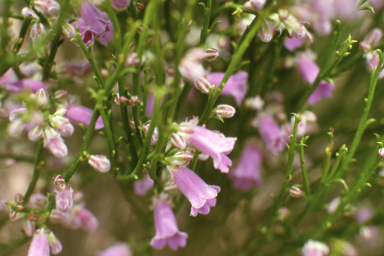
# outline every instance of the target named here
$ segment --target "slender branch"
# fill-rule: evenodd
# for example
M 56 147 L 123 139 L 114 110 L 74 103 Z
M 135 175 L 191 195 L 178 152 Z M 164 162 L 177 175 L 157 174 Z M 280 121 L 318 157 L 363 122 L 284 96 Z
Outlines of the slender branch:
M 34 167 L 33 174 L 26 192 L 25 191 L 24 198 L 24 202 L 27 203 L 29 199 L 32 194 L 37 183 L 38 179 L 40 175 L 41 166 L 40 164 L 43 151 L 43 139 L 40 139 L 37 146 L 35 159 L 34 162 Z
M 208 31 L 209 27 L 211 13 L 212 7 L 212 0 L 207 0 L 207 5 L 206 5 L 204 21 L 202 31 L 201 29 L 200 40 L 200 45 L 206 44 L 205 43 L 208 33 L 211 31 Z
M 308 199 L 311 195 L 310 185 L 308 177 L 305 163 L 304 144 L 306 141 L 308 137 L 302 137 L 300 141 L 299 150 L 300 158 L 300 162 L 302 173 L 304 185 L 305 191 Z
M 99 110 L 101 115 L 104 123 L 104 128 L 108 145 L 110 154 L 111 167 L 110 171 L 113 175 L 117 170 L 115 168 L 115 164 L 116 152 L 114 139 L 109 121 L 104 109 L 101 105 L 99 108 Z

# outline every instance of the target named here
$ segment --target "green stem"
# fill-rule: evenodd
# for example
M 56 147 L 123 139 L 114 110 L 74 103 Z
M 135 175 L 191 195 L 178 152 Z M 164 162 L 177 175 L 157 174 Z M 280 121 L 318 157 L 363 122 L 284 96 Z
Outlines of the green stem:
M 328 132 L 328 138 L 327 145 L 325 149 L 325 153 L 322 170 L 321 182 L 324 183 L 328 175 L 329 170 L 330 166 L 330 161 L 332 154 L 333 140 L 334 132 L 333 134 L 333 130 L 331 127 L 330 132 Z
M 37 146 L 35 159 L 34 162 L 34 168 L 31 180 L 30 181 L 28 188 L 24 195 L 24 202 L 27 203 L 30 197 L 33 192 L 38 180 L 40 173 L 41 168 L 40 163 L 43 151 L 43 139 L 40 139 Z
M 121 34 L 120 27 L 117 18 L 116 14 L 112 5 L 111 0 L 107 0 L 106 2 L 107 12 L 110 18 L 111 22 L 113 26 L 113 32 L 114 40 L 116 47 L 116 51 L 117 55 L 120 54 L 122 45 Z
M 63 0 L 61 7 L 60 13 L 58 18 L 55 30 L 55 36 L 51 44 L 51 50 L 49 56 L 44 65 L 43 70 L 43 81 L 48 80 L 48 79 L 50 75 L 51 69 L 54 63 L 54 59 L 56 55 L 59 44 L 58 46 L 62 31 L 62 24 L 66 16 L 68 9 L 70 0 Z
M 280 207 L 283 203 L 286 197 L 288 190 L 289 181 L 291 180 L 293 168 L 293 164 L 296 150 L 296 144 L 297 128 L 300 122 L 302 117 L 295 114 L 295 121 L 291 142 L 291 144 L 289 148 L 288 160 L 287 169 L 285 175 L 284 182 L 278 198 L 273 207 L 272 213 L 269 218 L 266 226 L 266 230 L 268 231 L 272 225 L 274 220 L 277 215 L 277 212 Z
M 23 23 L 22 23 L 18 38 L 15 42 L 12 51 L 12 52 L 15 56 L 18 53 L 24 42 L 24 39 L 29 26 L 32 19 L 30 18 L 32 17 L 26 17 L 23 21 Z
M 304 185 L 305 191 L 308 199 L 311 196 L 310 185 L 307 173 L 305 162 L 304 145 L 306 138 L 304 137 L 302 137 L 300 141 L 299 150 L 300 157 L 300 161 L 302 173 Z
M 100 105 L 99 109 L 102 119 L 104 123 L 104 128 L 109 149 L 110 155 L 111 167 L 110 171 L 113 175 L 117 170 L 115 168 L 115 164 L 116 152 L 114 140 L 108 117 L 107 116 L 103 107 L 101 106 Z
M 207 3 L 205 13 L 204 21 L 203 25 L 203 29 L 201 30 L 200 41 L 199 45 L 204 45 L 208 34 L 209 32 L 208 30 L 209 26 L 211 13 L 212 5 L 212 0 L 207 0 Z

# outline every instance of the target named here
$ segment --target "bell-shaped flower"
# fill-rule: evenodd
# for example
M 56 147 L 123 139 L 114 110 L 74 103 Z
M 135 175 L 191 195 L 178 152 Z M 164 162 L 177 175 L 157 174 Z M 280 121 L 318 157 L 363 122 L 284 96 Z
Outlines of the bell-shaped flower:
M 175 183 L 180 190 L 186 197 L 190 202 L 192 206 L 190 215 L 197 216 L 198 213 L 205 214 L 209 213 L 211 207 L 216 205 L 216 199 L 217 195 L 220 191 L 220 187 L 212 185 L 207 185 L 197 174 L 185 167 L 181 167 L 177 169 L 170 169 Z
M 66 117 L 73 123 L 78 124 L 82 124 L 86 127 L 88 127 L 93 113 L 93 110 L 83 106 L 79 105 L 72 104 L 67 107 Z M 105 126 L 101 117 L 99 117 L 96 122 L 95 127 L 96 130 L 101 129 Z
M 237 138 L 227 138 L 200 126 L 191 125 L 188 130 L 193 132 L 188 135 L 188 140 L 191 145 L 200 151 L 212 157 L 215 168 L 221 170 L 221 172 L 226 173 L 228 172 L 228 166 L 231 166 L 232 162 L 226 155 L 232 151 Z
M 98 9 L 92 4 L 89 2 L 85 1 L 81 3 L 80 10 L 82 17 L 87 25 L 89 26 L 91 30 L 95 35 L 96 38 L 101 38 L 105 37 L 105 36 L 109 30 L 108 24 L 111 23 L 107 14 L 102 12 Z
M 173 250 L 175 250 L 179 247 L 184 247 L 186 244 L 186 240 L 188 236 L 186 232 L 179 232 L 175 216 L 170 206 L 165 202 L 161 200 L 158 200 L 155 207 L 154 214 L 154 218 L 156 230 L 156 235 L 152 239 L 150 243 L 151 246 L 156 249 L 160 249 L 167 245 Z
M 50 150 L 52 154 L 59 158 L 66 156 L 68 154 L 68 150 L 66 145 L 60 134 L 56 131 L 50 127 L 46 127 L 44 130 L 44 147 L 46 147 Z
M 221 94 L 225 95 L 229 95 L 234 97 L 237 104 L 240 106 L 246 94 L 247 90 L 247 85 L 248 73 L 244 71 L 238 71 L 238 72 L 230 76 L 221 92 Z M 213 85 L 217 88 L 224 77 L 225 73 L 221 72 L 215 72 L 208 75 L 207 79 L 211 85 Z
M 89 27 L 85 22 L 84 19 L 80 18 L 78 20 L 70 24 L 72 25 L 76 28 L 77 26 L 79 29 L 80 35 L 82 40 L 86 47 L 87 47 L 91 44 L 95 44 L 94 43 L 95 34 L 91 31 L 90 25 Z M 70 41 L 70 38 L 66 38 L 69 39 Z
M 30 246 L 28 252 L 28 256 L 49 256 L 50 254 L 50 250 L 47 231 L 45 231 L 43 227 L 42 229 L 37 230 L 34 235 Z
M 64 185 L 64 184 L 60 186 L 56 186 L 56 191 L 55 189 L 56 194 L 55 198 L 56 202 L 56 207 L 59 211 L 64 212 L 68 212 L 72 209 L 73 205 L 73 190 L 69 184 L 68 185 Z
M 233 170 L 229 171 L 229 177 L 234 180 L 234 187 L 241 190 L 247 190 L 253 186 L 260 186 L 262 182 L 260 174 L 260 169 L 262 161 L 262 155 L 260 150 L 258 146 L 254 143 L 249 143 L 245 148 L 242 153 L 238 166 Z
M 132 254 L 130 249 L 127 244 L 123 243 L 121 243 L 109 247 L 106 249 L 98 253 L 98 256 L 131 256 Z
M 258 129 L 259 127 L 259 132 L 265 143 L 267 147 L 273 154 L 277 154 L 282 151 L 285 147 L 287 141 L 287 137 L 285 133 L 283 131 L 276 123 L 273 118 L 267 116 L 260 119 Z

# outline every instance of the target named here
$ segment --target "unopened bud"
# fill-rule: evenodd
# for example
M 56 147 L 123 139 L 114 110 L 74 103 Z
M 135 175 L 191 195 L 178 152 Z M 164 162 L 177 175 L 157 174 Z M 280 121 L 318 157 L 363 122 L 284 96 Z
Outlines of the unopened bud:
M 383 34 L 382 30 L 378 28 L 375 28 L 371 30 L 365 38 L 364 41 L 370 45 L 370 46 L 374 46 L 382 39 L 383 35 Z
M 48 236 L 48 240 L 50 248 L 51 248 L 51 252 L 54 254 L 59 254 L 62 250 L 62 245 L 58 239 L 57 238 L 52 231 L 51 231 Z
M 135 5 L 135 6 L 137 10 L 141 10 L 144 9 L 144 4 L 140 2 L 136 2 Z
M 132 95 L 134 96 L 131 96 L 128 102 L 128 104 L 132 106 L 136 106 L 138 105 L 140 101 L 138 96 L 136 95 Z
M 24 197 L 21 193 L 17 193 L 14 198 L 14 199 L 17 205 L 18 204 L 22 204 L 24 201 Z
M 46 90 L 41 88 L 41 89 L 38 90 L 35 95 L 36 95 L 36 98 L 38 102 L 39 106 L 44 106 L 48 104 L 49 103 L 48 94 Z
M 296 198 L 297 198 L 301 197 L 303 193 L 301 189 L 295 186 L 292 186 L 292 187 L 289 191 L 290 196 Z
M 130 53 L 127 57 L 125 65 L 128 66 L 134 66 L 138 64 L 139 62 L 140 64 L 140 59 L 138 57 L 137 53 Z
M 69 137 L 70 136 L 74 133 L 74 128 L 67 118 L 59 115 L 51 115 L 49 118 L 51 124 L 55 129 L 59 131 L 59 133 L 63 136 Z
M 40 12 L 48 16 L 51 16 L 57 14 L 60 10 L 60 4 L 57 2 L 53 0 L 34 0 L 33 3 L 34 7 Z
M 197 89 L 201 92 L 207 94 L 211 94 L 213 91 L 213 87 L 209 82 L 208 80 L 202 77 L 201 77 L 196 80 L 194 80 L 194 84 L 196 89 Z
M 65 184 L 65 180 L 62 175 L 59 174 L 59 175 L 54 176 L 52 180 L 53 184 L 57 186 L 59 186 Z
M 167 73 L 168 75 L 173 77 L 175 73 L 175 68 L 174 67 L 170 67 L 167 69 Z
M 24 206 L 22 205 L 16 205 L 16 210 L 18 211 L 20 211 L 24 210 Z
M 120 102 L 120 97 L 118 93 L 114 96 L 114 101 L 119 107 L 121 103 Z
M 205 59 L 209 61 L 211 61 L 215 60 L 219 57 L 219 53 L 218 50 L 217 50 L 213 48 L 210 48 L 205 50 Z
M 23 230 L 24 229 L 26 235 L 29 237 L 33 236 L 35 230 L 35 226 L 34 222 L 33 222 L 29 219 L 27 219 L 24 224 Z
M 46 31 L 45 27 L 41 22 L 37 22 L 35 23 L 31 26 L 30 33 L 30 37 L 31 37 L 33 41 L 40 37 L 40 35 Z
M 116 10 L 121 10 L 127 8 L 130 3 L 130 0 L 111 0 L 113 8 L 118 9 Z
M 21 12 L 22 16 L 25 17 L 30 17 L 34 19 L 38 19 L 38 17 L 35 12 L 31 9 L 27 7 L 24 7 Z
M 269 15 L 267 19 L 270 24 L 275 27 L 277 27 L 280 23 L 280 18 L 278 14 L 276 13 L 271 14 L 270 17 Z
M 261 27 L 258 32 L 258 36 L 262 42 L 269 42 L 271 41 L 273 37 L 274 31 L 270 24 L 265 21 L 261 25 Z
M 12 210 L 10 207 L 8 216 L 10 220 L 14 220 L 16 217 L 17 213 L 13 208 Z
M 192 160 L 193 156 L 194 155 L 190 152 L 186 151 L 181 151 L 183 152 L 178 152 L 172 156 L 165 159 L 168 160 L 172 165 L 179 166 L 185 166 Z
M 58 100 L 61 100 L 66 98 L 68 94 L 69 93 L 65 90 L 57 90 L 54 94 L 54 98 Z
M 378 155 L 382 158 L 384 158 L 384 148 L 380 148 L 378 151 Z
M 100 68 L 100 73 L 103 78 L 108 78 L 109 74 L 108 70 L 104 68 L 102 68 L 101 70 Z
M 88 210 L 84 208 L 81 208 L 74 213 L 81 222 L 81 227 L 85 230 L 89 232 L 93 231 L 93 230 L 97 229 L 98 225 L 99 225 L 98 221 L 94 215 Z
M 278 209 L 277 214 L 277 219 L 281 221 L 285 219 L 286 219 L 286 218 L 289 214 L 289 209 L 285 207 L 282 207 Z
M 120 96 L 119 99 L 120 104 L 128 105 L 129 103 L 129 99 L 125 96 Z
M 104 173 L 110 170 L 110 162 L 108 158 L 102 155 L 90 155 L 88 159 L 88 163 L 96 170 Z
M 173 133 L 171 138 L 170 140 L 173 145 L 177 148 L 181 150 L 184 150 L 186 148 L 187 144 L 187 143 L 183 136 L 182 136 L 178 133 Z
M 40 208 L 45 207 L 48 203 L 48 197 L 42 194 L 38 193 L 31 195 L 28 205 L 32 208 Z M 34 219 L 30 218 L 35 215 L 31 215 L 28 217 L 32 220 Z
M 67 185 L 56 186 L 56 208 L 62 212 L 68 212 L 72 209 L 73 205 L 73 190 L 69 184 Z
M 213 108 L 213 113 L 215 113 L 217 117 L 222 118 L 231 118 L 235 115 L 236 111 L 234 107 L 230 105 L 224 104 L 220 104 L 222 105 L 218 105 L 214 110 Z
M 259 12 L 263 7 L 266 1 L 267 0 L 251 0 L 249 1 L 248 1 L 244 4 L 244 8 L 248 10 L 253 11 Z
M 76 33 L 77 33 L 76 29 L 73 25 L 68 23 L 64 23 L 62 26 L 62 33 L 64 37 L 69 39 L 74 38 L 76 37 Z
M 288 10 L 284 9 L 279 9 L 279 10 L 278 12 L 281 20 L 285 20 L 289 17 L 289 13 Z

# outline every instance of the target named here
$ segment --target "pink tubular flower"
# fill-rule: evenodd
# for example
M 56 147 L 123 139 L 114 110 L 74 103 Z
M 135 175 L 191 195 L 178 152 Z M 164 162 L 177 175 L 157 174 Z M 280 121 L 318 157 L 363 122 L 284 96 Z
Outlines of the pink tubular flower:
M 260 174 L 260 168 L 262 160 L 262 155 L 260 150 L 255 143 L 249 143 L 245 148 L 242 153 L 238 166 L 233 170 L 229 173 L 229 177 L 234 180 L 234 187 L 241 190 L 248 190 L 252 186 L 260 186 L 262 182 Z
M 192 206 L 190 215 L 197 216 L 198 213 L 204 214 L 208 214 L 210 210 L 210 207 L 216 205 L 216 199 L 217 195 L 220 191 L 220 187 L 211 185 L 207 185 L 197 174 L 187 168 L 183 167 L 179 167 L 179 168 L 175 170 L 171 170 L 174 180 L 177 186 L 190 202 Z
M 308 83 L 313 84 L 317 77 L 320 71 L 320 69 L 314 61 L 306 57 L 301 57 L 299 60 L 298 67 L 300 74 L 305 82 L 310 82 Z
M 85 23 L 90 27 L 90 31 L 95 34 L 95 38 L 104 38 L 109 31 L 108 23 L 109 25 L 111 22 L 107 14 L 102 12 L 89 2 L 85 1 L 81 3 L 80 10 L 82 17 L 83 18 Z
M 99 223 L 96 217 L 88 210 L 84 208 L 80 208 L 75 211 L 75 215 L 81 222 L 81 227 L 85 230 L 89 232 L 93 231 L 98 228 Z
M 134 190 L 135 194 L 140 195 L 145 195 L 153 186 L 154 181 L 150 178 L 149 174 L 148 173 L 145 177 L 140 180 L 135 181 L 133 185 L 134 186 Z
M 321 81 L 316 89 L 311 95 L 308 99 L 307 103 L 311 105 L 312 104 L 314 104 L 320 101 L 323 97 L 327 98 L 331 98 L 334 89 L 334 85 L 332 83 L 325 81 Z
M 68 212 L 72 209 L 73 203 L 73 190 L 69 184 L 67 185 L 56 186 L 56 198 L 55 196 L 56 202 L 56 208 L 62 212 Z
M 184 247 L 186 244 L 186 240 L 188 236 L 186 232 L 179 232 L 177 224 L 176 219 L 172 210 L 170 206 L 164 201 L 158 200 L 154 212 L 154 216 L 156 231 L 156 235 L 152 239 L 150 243 L 151 246 L 156 249 L 161 249 L 167 244 L 172 250 L 176 250 L 179 247 Z
M 261 135 L 267 147 L 273 154 L 277 154 L 283 150 L 287 141 L 287 139 L 284 133 L 276 123 L 271 117 L 264 117 L 260 119 L 259 128 L 259 132 Z
M 29 248 L 28 255 L 29 256 L 49 256 L 50 254 L 50 250 L 49 245 L 47 232 L 43 228 L 36 231 L 33 237 L 32 242 Z
M 59 158 L 66 156 L 68 154 L 68 150 L 66 145 L 60 134 L 53 129 L 49 127 L 48 127 L 44 129 L 44 147 L 46 147 L 50 150 L 52 154 Z
M 127 244 L 123 243 L 121 243 L 112 246 L 98 253 L 98 256 L 131 256 L 132 254 L 130 249 Z
M 72 122 L 76 124 L 82 124 L 86 127 L 88 127 L 93 113 L 93 110 L 83 106 L 73 104 L 67 107 L 66 117 Z M 99 117 L 96 122 L 95 127 L 96 130 L 101 129 L 105 126 L 104 125 L 101 117 Z
M 293 37 L 291 38 L 287 38 L 284 42 L 284 44 L 285 48 L 292 52 L 293 51 L 297 48 L 301 47 L 303 43 L 303 41 L 302 39 L 298 39 L 298 38 Z
M 84 19 L 80 18 L 78 20 L 70 24 L 72 25 L 76 28 L 78 25 L 81 38 L 82 40 L 86 47 L 87 45 L 87 48 L 90 44 L 94 44 L 94 40 L 95 36 L 90 27 L 85 23 Z M 69 39 L 71 38 L 66 38 Z
M 112 0 L 112 4 L 113 8 L 118 9 L 116 10 L 120 10 L 124 9 L 128 7 L 130 3 L 130 0 Z
M 221 170 L 221 172 L 226 173 L 228 172 L 228 166 L 231 166 L 232 162 L 226 155 L 232 151 L 237 138 L 227 138 L 200 126 L 192 125 L 191 124 L 190 129 L 192 132 L 188 139 L 189 143 L 193 145 L 197 149 L 206 154 L 212 157 L 215 168 Z
M 247 87 L 246 83 L 248 78 L 248 73 L 244 71 L 238 71 L 238 72 L 229 77 L 222 91 L 221 90 L 221 94 L 226 95 L 230 95 L 234 97 L 237 104 L 240 106 L 245 96 L 247 91 Z M 217 88 L 224 77 L 225 73 L 219 72 L 215 72 L 208 75 L 207 78 L 208 81 Z

